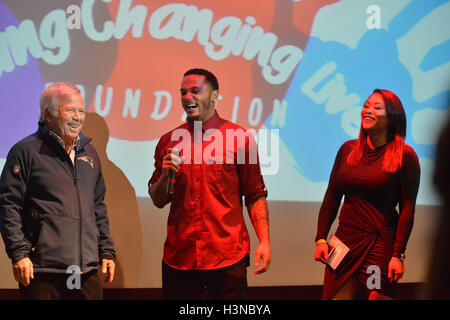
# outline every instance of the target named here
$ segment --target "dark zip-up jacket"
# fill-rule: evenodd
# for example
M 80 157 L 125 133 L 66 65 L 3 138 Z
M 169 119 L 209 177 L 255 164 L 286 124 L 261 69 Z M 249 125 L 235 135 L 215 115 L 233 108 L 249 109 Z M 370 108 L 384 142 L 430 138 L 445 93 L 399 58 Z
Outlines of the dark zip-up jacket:
M 74 164 L 64 148 L 44 125 L 39 125 L 38 131 L 15 144 L 9 152 L 0 180 L 0 229 L 8 256 L 14 263 L 28 256 L 33 263 L 34 272 L 51 273 L 66 273 L 69 266 L 78 266 L 83 273 L 96 269 L 102 258 L 115 259 L 115 251 L 109 228 L 109 223 L 104 202 L 105 186 L 98 155 L 94 147 L 89 143 L 90 139 L 85 137 L 80 133 L 78 142 L 75 148 Z

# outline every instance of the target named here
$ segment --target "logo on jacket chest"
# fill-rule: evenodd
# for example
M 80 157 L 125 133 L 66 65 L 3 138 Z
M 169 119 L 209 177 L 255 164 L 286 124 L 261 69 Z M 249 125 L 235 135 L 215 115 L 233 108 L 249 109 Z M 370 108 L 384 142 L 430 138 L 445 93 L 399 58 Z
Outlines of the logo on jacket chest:
M 87 163 L 93 168 L 94 164 L 93 159 L 91 157 L 87 156 L 82 156 L 77 158 L 79 159 L 77 160 L 81 160 L 86 162 Z
M 21 167 L 19 165 L 15 165 L 13 168 L 13 173 L 15 174 L 19 174 Z

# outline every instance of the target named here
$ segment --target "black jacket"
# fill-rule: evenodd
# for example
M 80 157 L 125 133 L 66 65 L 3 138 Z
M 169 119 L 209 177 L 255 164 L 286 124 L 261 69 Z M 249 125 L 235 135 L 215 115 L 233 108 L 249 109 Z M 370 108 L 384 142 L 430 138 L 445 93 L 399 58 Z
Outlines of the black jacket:
M 40 125 L 38 131 L 15 144 L 9 152 L 0 180 L 0 229 L 8 256 L 14 263 L 25 257 L 30 257 L 36 272 L 65 273 L 69 266 L 78 266 L 83 273 L 97 268 L 101 258 L 115 259 L 115 251 L 110 233 L 106 207 L 104 203 L 105 189 L 99 158 L 93 146 L 89 144 L 90 140 L 81 134 L 77 145 L 74 164 L 62 145 L 53 136 L 45 126 Z

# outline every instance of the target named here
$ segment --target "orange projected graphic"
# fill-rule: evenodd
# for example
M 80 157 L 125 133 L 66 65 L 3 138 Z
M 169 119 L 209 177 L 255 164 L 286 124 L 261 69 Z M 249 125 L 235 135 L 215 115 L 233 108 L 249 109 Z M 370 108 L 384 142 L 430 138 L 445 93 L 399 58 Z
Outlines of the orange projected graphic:
M 220 115 L 237 123 L 246 128 L 259 128 L 276 107 L 281 104 L 291 78 L 301 60 L 308 36 L 301 32 L 293 19 L 303 19 L 309 25 L 301 24 L 302 28 L 309 31 L 318 6 L 310 7 L 303 11 L 294 10 L 300 3 L 293 3 L 288 6 L 277 4 L 273 0 L 251 1 L 187 1 L 183 3 L 174 3 L 166 1 L 135 1 L 128 7 L 122 2 L 113 1 L 108 6 L 114 29 L 113 37 L 119 39 L 117 60 L 109 78 L 103 85 L 97 86 L 95 94 L 90 103 L 90 108 L 104 117 L 108 124 L 112 136 L 123 140 L 140 141 L 157 139 L 160 135 L 181 123 L 184 115 L 180 103 L 179 89 L 183 73 L 190 68 L 199 67 L 212 71 L 219 78 L 220 98 L 216 108 Z M 98 28 L 98 32 L 107 32 L 106 23 L 104 29 Z M 286 33 L 286 25 L 293 29 Z M 292 20 L 292 24 L 286 24 L 286 19 Z

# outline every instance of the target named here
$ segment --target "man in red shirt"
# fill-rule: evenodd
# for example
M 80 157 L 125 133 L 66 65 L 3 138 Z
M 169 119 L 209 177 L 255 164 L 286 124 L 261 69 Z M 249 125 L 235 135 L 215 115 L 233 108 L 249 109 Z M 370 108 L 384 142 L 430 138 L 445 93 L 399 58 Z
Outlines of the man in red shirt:
M 252 135 L 244 133 L 243 129 L 234 123 L 220 118 L 215 109 L 219 89 L 216 77 L 209 71 L 202 69 L 191 69 L 185 73 L 180 88 L 181 102 L 187 116 L 187 122 L 162 136 L 159 141 L 155 151 L 155 170 L 149 182 L 149 193 L 155 205 L 160 208 L 171 202 L 168 221 L 167 236 L 164 246 L 164 255 L 162 267 L 163 298 L 168 299 L 201 299 L 205 293 L 212 299 L 245 299 L 247 292 L 247 268 L 249 264 L 250 241 L 243 215 L 243 196 L 252 223 L 260 243 L 256 250 L 255 265 L 260 267 L 255 270 L 256 275 L 267 271 L 271 261 L 268 208 L 266 200 L 267 193 L 261 173 L 255 140 Z M 168 182 L 170 174 L 175 175 L 173 194 L 168 192 Z

